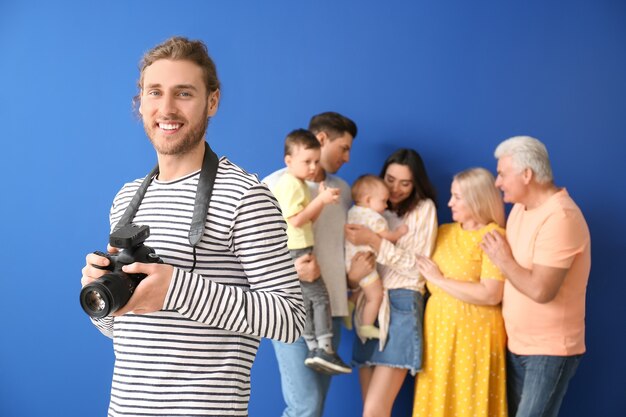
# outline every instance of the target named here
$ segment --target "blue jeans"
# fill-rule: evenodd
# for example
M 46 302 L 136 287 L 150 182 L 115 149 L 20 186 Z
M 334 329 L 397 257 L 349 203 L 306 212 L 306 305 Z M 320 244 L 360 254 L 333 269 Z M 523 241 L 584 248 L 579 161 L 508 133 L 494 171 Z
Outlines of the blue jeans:
M 557 417 L 570 380 L 575 373 L 582 355 L 569 356 L 519 355 L 507 351 L 507 392 L 509 417 Z
M 282 392 L 286 407 L 282 415 L 284 417 L 321 417 L 323 412 L 324 404 L 330 383 L 330 376 L 315 371 L 305 366 L 304 361 L 308 353 L 308 349 L 302 337 L 292 344 L 288 344 L 272 340 L 280 372 Z M 334 317 L 332 321 L 333 327 L 333 347 L 336 352 L 340 340 L 341 328 L 341 317 Z
M 406 289 L 388 289 L 390 309 L 390 320 L 387 341 L 383 351 L 379 350 L 379 339 L 369 339 L 363 344 L 358 337 L 354 339 L 352 364 L 360 368 L 379 365 L 391 367 L 408 369 L 413 376 L 422 369 L 423 336 L 424 298 L 420 292 Z

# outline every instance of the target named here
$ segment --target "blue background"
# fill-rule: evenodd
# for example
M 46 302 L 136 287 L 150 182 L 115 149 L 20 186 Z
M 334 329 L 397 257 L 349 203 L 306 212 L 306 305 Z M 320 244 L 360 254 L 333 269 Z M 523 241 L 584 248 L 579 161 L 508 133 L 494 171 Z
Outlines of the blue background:
M 78 305 L 80 271 L 86 253 L 105 248 L 108 237 L 108 211 L 114 194 L 124 182 L 145 175 L 155 163 L 155 154 L 131 108 L 131 97 L 136 93 L 137 63 L 145 50 L 175 34 L 204 39 L 216 62 L 223 86 L 221 108 L 209 127 L 209 140 L 217 153 L 262 176 L 282 166 L 282 141 L 288 130 L 306 126 L 311 115 L 332 109 L 352 117 L 360 126 L 351 161 L 339 173 L 350 182 L 364 172 L 378 172 L 384 158 L 397 147 L 413 147 L 420 152 L 439 191 L 439 220 L 451 220 L 446 206 L 452 174 L 471 166 L 485 166 L 495 171 L 494 148 L 503 138 L 528 133 L 547 143 L 558 185 L 565 185 L 587 217 L 593 240 L 593 265 L 588 289 L 587 352 L 565 398 L 561 416 L 625 416 L 625 268 L 618 262 L 626 252 L 624 211 L 626 200 L 623 184 L 626 130 L 626 2 L 617 0 L 525 1 L 441 0 L 389 1 L 120 1 L 90 2 L 0 0 L 0 171 L 1 184 L 0 360 L 0 416 L 106 416 L 113 361 L 111 341 L 96 331 Z M 253 369 L 251 416 L 278 416 L 283 407 L 278 372 L 271 343 L 263 342 Z M 333 379 L 325 416 L 358 416 L 362 409 L 356 374 Z M 410 415 L 413 381 L 408 377 L 393 415 Z M 340 355 L 348 359 L 353 335 L 344 332 Z

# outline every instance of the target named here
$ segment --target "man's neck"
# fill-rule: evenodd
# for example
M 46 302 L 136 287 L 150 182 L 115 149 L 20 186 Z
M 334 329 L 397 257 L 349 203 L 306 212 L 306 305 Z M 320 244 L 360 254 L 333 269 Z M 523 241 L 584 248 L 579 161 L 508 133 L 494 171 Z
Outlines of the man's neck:
M 159 172 L 158 179 L 161 181 L 171 181 L 185 176 L 201 169 L 205 151 L 205 144 L 203 140 L 195 148 L 184 154 L 180 155 L 162 155 L 157 153 L 159 168 Z
M 527 210 L 531 210 L 536 208 L 540 206 L 548 200 L 552 196 L 557 193 L 560 189 L 551 182 L 550 183 L 544 184 L 535 183 L 531 188 L 526 199 L 525 198 L 524 205 Z

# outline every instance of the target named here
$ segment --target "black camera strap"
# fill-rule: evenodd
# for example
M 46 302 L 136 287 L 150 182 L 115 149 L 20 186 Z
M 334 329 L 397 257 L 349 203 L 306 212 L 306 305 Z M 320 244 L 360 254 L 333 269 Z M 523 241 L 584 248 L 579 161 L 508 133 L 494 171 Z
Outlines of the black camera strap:
M 201 170 L 197 188 L 191 225 L 189 233 L 189 241 L 195 251 L 195 246 L 199 243 L 203 235 L 210 201 L 217 172 L 219 161 L 216 155 L 205 140 L 205 151 Z M 130 202 L 121 218 L 114 228 L 116 230 L 131 223 L 137 212 L 144 196 L 149 186 L 153 180 L 159 173 L 159 169 L 158 165 L 146 176 Z
M 219 162 L 217 155 L 211 149 L 207 142 L 205 142 L 205 151 L 202 168 L 200 174 L 197 188 L 191 225 L 189 233 L 189 242 L 194 248 L 200 241 L 203 235 L 207 216 Z

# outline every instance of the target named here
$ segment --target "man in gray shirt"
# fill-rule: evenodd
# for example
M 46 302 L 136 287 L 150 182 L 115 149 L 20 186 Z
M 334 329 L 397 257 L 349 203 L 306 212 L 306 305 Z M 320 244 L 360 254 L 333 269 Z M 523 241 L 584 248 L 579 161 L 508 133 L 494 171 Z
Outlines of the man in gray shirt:
M 307 181 L 312 199 L 317 195 L 319 183 L 323 181 L 327 187 L 338 188 L 340 192 L 339 203 L 326 205 L 314 223 L 315 249 L 313 255 L 307 255 L 297 259 L 295 263 L 300 281 L 314 280 L 321 275 L 329 294 L 333 323 L 333 346 L 336 351 L 339 344 L 341 318 L 348 315 L 346 270 L 344 256 L 344 226 L 348 209 L 351 205 L 351 187 L 343 180 L 334 174 L 349 160 L 352 143 L 357 133 L 357 126 L 351 119 L 334 112 L 325 112 L 312 117 L 308 128 L 317 138 L 321 145 L 320 168 L 313 181 Z M 283 417 L 320 417 L 323 411 L 324 403 L 330 382 L 330 376 L 313 370 L 304 365 L 308 350 L 305 341 L 301 338 L 292 344 L 273 341 L 280 372 L 283 396 L 287 406 L 283 413 Z M 369 254 L 356 254 L 349 274 L 357 280 L 371 271 L 374 266 L 374 258 Z M 282 169 L 271 174 L 263 180 L 271 188 L 286 170 Z M 317 260 L 318 270 L 315 262 L 311 262 L 314 256 Z

